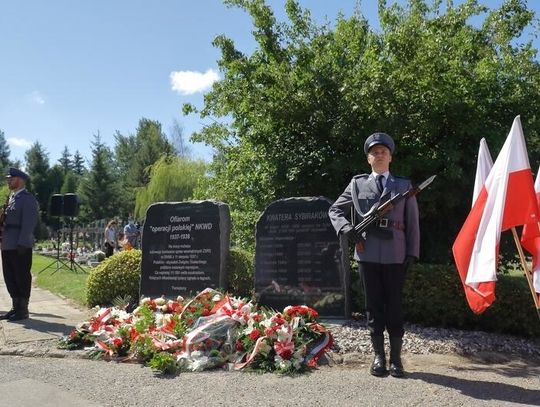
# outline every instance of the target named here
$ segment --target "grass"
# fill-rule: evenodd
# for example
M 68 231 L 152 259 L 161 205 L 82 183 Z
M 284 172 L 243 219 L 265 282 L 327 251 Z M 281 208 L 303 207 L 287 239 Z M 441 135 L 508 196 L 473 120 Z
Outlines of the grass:
M 78 268 L 74 271 L 64 267 L 60 268 L 57 272 L 57 265 L 54 258 L 44 256 L 34 253 L 33 257 L 32 272 L 35 282 L 39 287 L 47 290 L 53 293 L 73 300 L 80 305 L 86 306 L 86 282 L 88 274 L 83 272 Z M 52 263 L 55 263 L 45 270 L 43 270 Z M 90 269 L 84 268 L 88 271 Z

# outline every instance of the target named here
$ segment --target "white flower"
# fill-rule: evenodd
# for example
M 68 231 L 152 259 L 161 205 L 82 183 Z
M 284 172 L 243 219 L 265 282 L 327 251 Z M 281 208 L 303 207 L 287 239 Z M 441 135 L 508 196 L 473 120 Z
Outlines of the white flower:
M 161 306 L 166 304 L 166 299 L 162 297 L 158 297 L 160 298 L 156 298 L 154 301 L 157 306 Z
M 181 302 L 180 303 L 184 301 L 184 298 L 183 297 L 179 295 L 178 297 L 177 295 L 177 302 Z
M 216 293 L 212 298 L 212 301 L 217 302 L 218 302 L 222 299 L 222 295 L 220 293 Z
M 289 342 L 292 337 L 292 332 L 289 332 L 289 330 L 287 327 L 283 326 L 281 328 L 276 331 L 278 341 L 283 342 Z

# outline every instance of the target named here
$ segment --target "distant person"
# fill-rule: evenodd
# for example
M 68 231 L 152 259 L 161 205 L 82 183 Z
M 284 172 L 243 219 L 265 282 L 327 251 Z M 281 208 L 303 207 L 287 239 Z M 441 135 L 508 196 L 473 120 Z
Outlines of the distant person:
M 131 248 L 138 248 L 138 240 L 140 233 L 139 229 L 135 224 L 133 217 L 129 217 L 128 222 L 125 226 L 124 229 L 124 233 L 125 239 Z
M 109 257 L 113 255 L 117 240 L 117 223 L 113 218 L 107 225 L 104 232 L 104 236 L 105 256 Z
M 29 176 L 21 170 L 14 168 L 9 168 L 6 177 L 6 181 L 11 192 L 7 204 L 4 209 L 1 242 L 2 261 L 3 273 L 6 287 L 12 299 L 12 309 L 6 313 L 0 316 L 1 320 L 17 321 L 27 319 L 29 315 L 28 307 L 31 290 L 31 281 L 32 249 L 34 242 L 33 232 L 37 222 L 39 213 L 38 204 L 33 195 L 27 191 L 26 186 Z

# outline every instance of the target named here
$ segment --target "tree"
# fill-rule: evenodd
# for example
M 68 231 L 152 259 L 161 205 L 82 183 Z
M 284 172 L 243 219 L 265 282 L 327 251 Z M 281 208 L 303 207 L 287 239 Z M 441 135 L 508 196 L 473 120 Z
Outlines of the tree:
M 132 163 L 129 168 L 128 175 L 128 185 L 135 187 L 145 186 L 149 181 L 150 177 L 150 167 L 159 159 L 164 156 L 171 155 L 174 151 L 172 146 L 167 140 L 166 135 L 162 132 L 161 125 L 158 121 L 154 121 L 143 118 L 139 122 L 135 137 L 135 146 L 136 150 L 132 158 Z
M 145 217 L 147 208 L 153 203 L 158 202 L 170 202 L 183 201 L 189 199 L 193 196 L 193 192 L 198 183 L 205 175 L 206 165 L 201 161 L 197 161 L 184 157 L 166 156 L 161 158 L 151 167 L 150 176 L 150 182 L 145 186 L 140 188 L 137 192 L 135 211 L 135 217 L 140 218 Z
M 50 168 L 48 154 L 38 140 L 25 152 L 26 171 L 30 177 L 30 180 L 27 186 L 34 194 L 39 204 L 40 210 L 43 214 L 47 214 L 48 203 L 51 192 L 50 180 L 48 174 Z
M 215 121 L 191 137 L 215 147 L 218 155 L 211 168 L 213 178 L 199 194 L 224 200 L 237 210 L 256 213 L 274 199 L 292 196 L 315 195 L 338 196 L 353 174 L 369 170 L 362 150 L 365 138 L 374 131 L 383 130 L 394 136 L 397 144 L 392 173 L 410 175 L 414 181 L 421 181 L 431 174 L 439 174 L 438 180 L 421 197 L 423 236 L 439 231 L 439 239 L 423 239 L 423 257 L 429 260 L 448 261 L 451 243 L 469 208 L 462 192 L 472 190 L 476 151 L 481 137 L 485 137 L 494 153 L 502 145 L 515 115 L 521 114 L 534 164 L 540 161 L 540 120 L 535 107 L 540 101 L 540 70 L 532 43 L 520 39 L 523 31 L 532 24 L 533 14 L 521 0 L 507 0 L 497 9 L 490 9 L 471 0 L 454 7 L 452 2 L 409 0 L 405 6 L 379 1 L 380 30 L 373 30 L 359 9 L 351 18 L 338 17 L 334 25 L 317 26 L 295 0 L 286 1 L 287 21 L 279 24 L 264 0 L 228 0 L 227 4 L 245 9 L 253 19 L 253 34 L 258 46 L 251 54 L 240 53 L 231 39 L 219 35 L 213 42 L 221 51 L 219 64 L 223 77 L 205 97 L 205 107 L 199 112 L 202 117 L 214 117 Z M 184 105 L 184 113 L 198 113 L 192 105 Z M 255 216 L 247 227 L 253 227 Z
M 183 130 L 182 126 L 180 124 L 177 119 L 174 119 L 171 127 L 170 128 L 169 135 L 168 139 L 173 147 L 176 154 L 181 157 L 189 157 L 191 153 L 191 150 L 189 146 L 184 137 Z
M 95 138 L 92 144 L 92 160 L 89 171 L 82 180 L 79 189 L 79 193 L 82 202 L 81 209 L 81 217 L 87 221 L 112 217 L 118 214 L 117 206 L 119 199 L 116 180 L 117 176 L 113 162 L 113 156 L 111 151 L 101 140 L 99 133 L 93 137 Z
M 60 192 L 63 194 L 68 193 L 76 193 L 77 190 L 80 182 L 80 177 L 74 173 L 72 172 L 68 172 L 65 176 Z
M 11 163 L 10 160 L 10 149 L 8 145 L 7 144 L 4 133 L 1 129 L 0 131 L 0 168 L 1 174 L 5 174 L 7 170 Z
M 77 150 L 73 157 L 72 162 L 72 169 L 75 174 L 79 176 L 83 176 L 85 174 L 86 170 L 84 163 L 84 159 L 78 150 Z
M 161 124 L 157 121 L 141 118 L 135 135 L 131 135 L 125 136 L 118 132 L 115 135 L 116 144 L 115 147 L 115 157 L 119 172 L 120 186 L 124 199 L 121 204 L 121 211 L 125 214 L 132 213 L 135 206 L 136 191 L 140 188 L 146 186 L 150 179 L 150 169 L 152 165 L 162 157 L 173 155 L 174 149 L 167 139 L 166 135 L 162 131 Z
M 61 158 L 58 160 L 65 174 L 71 171 L 73 167 L 72 158 L 71 160 L 71 155 L 67 146 L 65 146 L 61 154 Z

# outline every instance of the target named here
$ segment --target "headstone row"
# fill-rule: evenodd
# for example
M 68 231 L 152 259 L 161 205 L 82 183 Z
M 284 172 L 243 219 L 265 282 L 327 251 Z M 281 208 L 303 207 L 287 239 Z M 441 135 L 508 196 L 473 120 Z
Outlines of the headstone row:
M 327 216 L 331 201 L 323 197 L 290 198 L 277 201 L 268 206 L 259 219 L 256 228 L 255 271 L 255 293 L 258 304 L 279 310 L 289 305 L 304 304 L 315 308 L 321 316 L 341 318 L 349 316 L 349 266 L 347 242 L 338 238 Z M 191 201 L 175 203 L 155 203 L 148 208 L 142 238 L 142 268 L 140 294 L 147 297 L 165 296 L 170 298 L 192 295 L 207 287 L 226 289 L 226 268 L 230 239 L 230 215 L 228 205 L 215 201 Z

